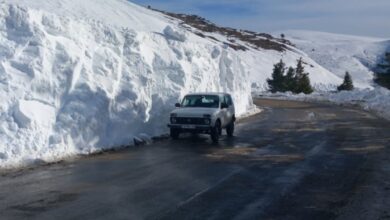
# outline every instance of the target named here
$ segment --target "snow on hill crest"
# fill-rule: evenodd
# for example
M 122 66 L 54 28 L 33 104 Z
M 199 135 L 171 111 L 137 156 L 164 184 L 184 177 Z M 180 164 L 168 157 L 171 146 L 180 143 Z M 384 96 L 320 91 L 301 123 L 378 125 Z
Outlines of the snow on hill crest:
M 346 71 L 349 71 L 353 78 L 355 86 L 359 88 L 372 88 L 374 75 L 373 71 L 384 55 L 386 51 L 390 51 L 390 40 L 379 38 L 354 36 L 321 32 L 296 30 L 291 30 L 283 32 L 289 40 L 316 62 L 338 76 L 343 77 Z
M 237 51 L 223 44 L 199 36 L 181 27 L 178 21 L 156 12 L 148 10 L 123 0 L 69 0 L 65 1 L 59 0 L 1 0 L 0 6 L 0 168 L 12 167 L 28 164 L 35 161 L 54 161 L 77 154 L 87 154 L 116 146 L 127 145 L 137 136 L 156 135 L 166 132 L 166 124 L 174 103 L 188 92 L 211 91 L 231 92 L 236 103 L 238 114 L 242 114 L 252 108 L 251 84 L 258 90 L 266 90 L 265 80 L 271 75 L 273 64 L 282 58 L 290 65 L 295 65 L 296 60 L 302 55 L 307 63 L 312 81 L 318 88 L 327 89 L 332 88 L 342 80 L 322 67 L 299 51 L 287 51 L 282 53 L 275 51 L 250 49 L 246 51 Z M 227 36 L 214 35 L 222 39 Z

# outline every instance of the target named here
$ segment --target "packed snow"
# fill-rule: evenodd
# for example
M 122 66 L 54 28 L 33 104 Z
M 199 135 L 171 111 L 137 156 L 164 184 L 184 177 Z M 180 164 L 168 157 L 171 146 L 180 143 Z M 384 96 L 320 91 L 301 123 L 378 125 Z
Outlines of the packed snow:
M 179 99 L 189 92 L 228 92 L 232 94 L 237 108 L 238 116 L 246 114 L 254 109 L 251 92 L 268 90 L 265 80 L 271 76 L 273 64 L 283 58 L 288 65 L 295 65 L 300 56 L 305 60 L 313 84 L 320 90 L 331 90 L 341 82 L 341 78 L 322 67 L 303 52 L 294 48 L 282 53 L 276 51 L 251 49 L 247 51 L 236 51 L 219 42 L 200 37 L 180 26 L 178 21 L 124 0 L 66 0 L 1 0 L 0 8 L 0 169 L 26 165 L 38 161 L 56 161 L 65 157 L 96 152 L 106 149 L 131 144 L 135 140 L 147 141 L 153 136 L 166 133 L 169 113 Z M 221 42 L 226 42 L 226 36 L 217 35 Z

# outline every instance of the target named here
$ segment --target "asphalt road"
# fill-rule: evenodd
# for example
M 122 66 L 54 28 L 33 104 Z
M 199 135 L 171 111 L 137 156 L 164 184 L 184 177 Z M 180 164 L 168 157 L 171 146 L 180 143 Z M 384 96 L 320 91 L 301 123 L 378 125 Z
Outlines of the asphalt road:
M 255 103 L 265 109 L 263 113 L 243 120 L 237 125 L 236 136 L 232 138 L 223 137 L 220 144 L 214 146 L 207 136 L 186 136 L 177 141 L 166 140 L 147 146 L 136 147 L 118 152 L 114 152 L 33 168 L 0 174 L 0 219 L 220 219 L 390 219 L 390 127 L 389 122 L 352 107 L 338 107 L 327 104 L 304 103 L 269 100 L 256 100 Z

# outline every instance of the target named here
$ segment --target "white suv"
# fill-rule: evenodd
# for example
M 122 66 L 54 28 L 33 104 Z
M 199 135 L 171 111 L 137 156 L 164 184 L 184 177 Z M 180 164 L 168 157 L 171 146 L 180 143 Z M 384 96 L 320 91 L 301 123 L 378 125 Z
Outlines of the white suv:
M 222 133 L 222 129 L 226 129 L 228 137 L 232 137 L 234 132 L 235 114 L 235 107 L 231 95 L 224 93 L 198 93 L 194 94 L 189 94 L 184 97 L 181 103 L 176 103 L 176 109 L 170 113 L 170 124 L 167 125 L 170 129 L 170 134 L 173 139 L 177 139 L 181 133 L 189 132 L 190 133 L 199 133 L 210 134 L 213 142 L 216 143 L 219 141 L 219 137 Z

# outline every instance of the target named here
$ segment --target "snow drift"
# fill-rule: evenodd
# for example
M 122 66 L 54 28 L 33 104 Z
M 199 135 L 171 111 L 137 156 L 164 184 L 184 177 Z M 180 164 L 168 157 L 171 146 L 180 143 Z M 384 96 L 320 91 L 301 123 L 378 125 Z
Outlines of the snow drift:
M 289 65 L 295 65 L 295 61 L 301 56 L 308 62 L 313 83 L 320 88 L 330 88 L 341 82 L 340 78 L 326 70 L 298 50 L 293 49 L 284 53 L 262 50 L 236 51 L 220 43 L 200 37 L 181 27 L 176 20 L 138 6 L 123 0 L 106 1 L 102 0 L 50 0 L 3 0 L 0 5 L 0 167 L 4 168 L 28 164 L 37 160 L 52 161 L 76 154 L 86 154 L 117 146 L 129 144 L 135 136 L 151 136 L 165 133 L 168 113 L 179 99 L 187 92 L 215 91 L 232 93 L 239 114 L 243 114 L 252 107 L 251 85 L 255 85 L 257 90 L 266 90 L 265 79 L 271 75 L 272 65 L 283 57 Z

